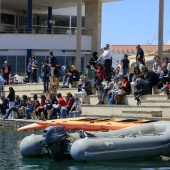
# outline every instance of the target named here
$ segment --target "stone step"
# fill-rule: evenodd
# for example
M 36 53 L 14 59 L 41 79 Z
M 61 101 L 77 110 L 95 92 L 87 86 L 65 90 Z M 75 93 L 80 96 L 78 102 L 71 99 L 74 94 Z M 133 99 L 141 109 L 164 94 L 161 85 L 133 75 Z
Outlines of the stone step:
M 101 116 L 106 116 L 121 117 L 127 115 L 125 116 L 136 117 L 140 117 L 140 114 L 137 113 L 140 113 L 142 111 L 147 113 L 152 111 L 152 112 L 154 111 L 159 112 L 157 111 L 162 111 L 162 117 L 165 117 L 170 118 L 169 109 L 170 111 L 170 106 L 150 106 L 148 107 L 140 105 L 141 106 L 119 105 L 82 105 L 83 113 L 82 115 L 86 115 L 90 116 L 94 115 Z M 142 116 L 152 117 L 151 116 L 146 114 Z M 129 115 L 123 114 L 128 111 Z
M 162 111 L 160 110 L 156 110 L 158 111 L 122 111 L 122 116 L 137 117 L 162 117 Z
M 170 106 L 170 100 L 143 100 L 142 102 L 141 100 L 141 105 L 148 106 L 152 106 L 150 105 L 155 106 Z
M 167 100 L 167 95 L 161 94 L 162 95 L 158 94 L 160 95 L 144 95 L 140 96 L 141 101 L 149 100 L 158 101 L 163 100 Z M 127 95 L 124 99 L 123 104 L 130 105 L 136 105 L 137 101 L 133 98 L 135 98 L 134 95 Z
M 14 88 L 16 95 L 22 96 L 24 94 L 28 96 L 34 96 L 32 95 L 37 94 L 39 97 L 42 93 L 43 95 L 43 85 L 41 84 L 27 84 L 29 85 L 25 84 L 27 85 L 17 85 L 11 86 Z M 75 91 L 76 92 L 77 92 L 77 88 L 59 88 L 58 87 L 57 92 L 63 94 L 61 95 L 65 96 L 67 92 L 71 92 L 73 95 Z M 10 86 L 7 87 L 6 85 L 3 92 L 3 95 L 7 96 L 9 92 L 9 88 Z

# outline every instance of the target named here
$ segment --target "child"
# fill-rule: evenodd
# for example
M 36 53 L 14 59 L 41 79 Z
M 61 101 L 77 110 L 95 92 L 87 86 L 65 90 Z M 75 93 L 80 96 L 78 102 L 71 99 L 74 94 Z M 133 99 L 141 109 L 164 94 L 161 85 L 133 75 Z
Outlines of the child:
M 49 88 L 49 93 L 52 94 L 50 93 L 55 93 L 56 95 L 56 89 L 59 88 L 59 82 L 58 78 L 54 75 L 52 76 L 51 77 Z
M 118 100 L 117 95 L 121 95 L 125 93 L 125 92 L 122 87 L 122 83 L 120 82 L 118 82 L 118 90 L 115 92 L 114 99 L 116 105 L 118 102 Z
M 45 101 L 45 108 L 43 112 L 44 114 L 44 116 L 46 120 L 49 119 L 51 113 L 52 105 L 52 100 L 53 99 L 49 98 Z M 43 115 L 42 114 L 42 116 L 43 116 Z

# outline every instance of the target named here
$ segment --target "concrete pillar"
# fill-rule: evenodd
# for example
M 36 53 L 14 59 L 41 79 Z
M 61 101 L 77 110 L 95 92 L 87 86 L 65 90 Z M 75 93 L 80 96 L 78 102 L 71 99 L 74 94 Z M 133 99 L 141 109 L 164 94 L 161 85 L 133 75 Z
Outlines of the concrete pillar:
M 51 34 L 52 32 L 52 7 L 48 7 L 48 34 Z
M 163 35 L 164 21 L 164 0 L 159 0 L 159 18 L 158 33 L 158 55 L 160 58 L 162 62 L 163 59 Z
M 26 70 L 29 62 L 29 57 L 33 56 L 32 55 L 32 50 L 31 49 L 27 49 L 26 64 Z
M 76 69 L 79 71 L 81 71 L 81 42 L 82 26 L 82 0 L 77 0 L 77 34 L 76 49 Z
M 100 1 L 95 1 L 91 2 L 87 1 L 89 2 L 85 2 L 85 28 L 88 29 L 92 30 L 92 52 L 95 51 L 99 52 L 98 53 L 98 55 L 100 54 L 101 44 L 101 23 L 102 17 L 101 19 L 102 11 L 102 2 Z
M 28 33 L 32 33 L 32 0 L 28 0 L 28 20 L 27 25 L 28 29 Z M 29 60 L 29 56 L 30 58 L 32 54 L 32 50 L 31 49 L 27 49 L 26 64 L 26 68 L 27 68 Z
M 32 33 L 32 0 L 28 0 L 28 14 L 27 18 L 28 16 L 27 25 L 28 29 L 28 33 Z
M 1 25 L 1 0 L 0 1 L 0 27 Z

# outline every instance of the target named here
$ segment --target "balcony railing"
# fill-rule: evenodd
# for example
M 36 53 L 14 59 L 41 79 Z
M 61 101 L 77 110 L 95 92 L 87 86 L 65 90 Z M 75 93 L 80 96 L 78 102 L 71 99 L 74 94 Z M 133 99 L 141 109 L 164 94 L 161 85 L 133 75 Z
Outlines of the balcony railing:
M 77 29 L 75 28 L 68 28 L 53 26 L 52 29 L 50 29 L 46 26 L 34 25 L 31 30 L 26 26 L 22 26 L 18 28 L 14 28 L 14 26 L 3 24 L 5 25 L 1 24 L 0 29 L 0 33 L 7 34 L 37 34 L 66 34 L 73 35 L 77 34 Z M 92 35 L 91 30 L 85 29 L 83 27 L 82 31 L 82 35 Z

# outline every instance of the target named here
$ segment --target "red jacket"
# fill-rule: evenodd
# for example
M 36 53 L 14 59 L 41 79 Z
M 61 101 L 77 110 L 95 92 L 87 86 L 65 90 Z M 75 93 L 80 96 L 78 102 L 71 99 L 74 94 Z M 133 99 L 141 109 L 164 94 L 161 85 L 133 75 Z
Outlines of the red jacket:
M 105 71 L 105 69 L 98 68 L 96 71 L 96 76 L 100 79 L 104 79 Z

